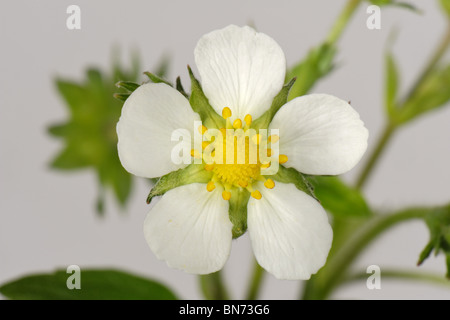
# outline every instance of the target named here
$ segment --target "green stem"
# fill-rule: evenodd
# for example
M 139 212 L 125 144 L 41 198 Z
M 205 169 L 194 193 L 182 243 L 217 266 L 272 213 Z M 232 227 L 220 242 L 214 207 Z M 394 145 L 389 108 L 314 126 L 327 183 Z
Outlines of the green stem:
M 321 272 L 321 276 L 316 278 L 314 282 L 316 288 L 306 287 L 304 293 L 303 299 L 326 299 L 335 287 L 342 282 L 348 268 L 364 249 L 376 238 L 391 227 L 401 222 L 414 219 L 423 219 L 430 210 L 430 208 L 414 208 L 401 211 L 393 214 L 380 216 L 373 218 L 363 225 L 357 233 L 331 257 L 326 266 Z
M 254 264 L 253 275 L 250 283 L 246 297 L 247 300 L 254 300 L 258 299 L 259 293 L 264 275 L 264 269 L 260 266 L 256 260 L 255 259 Z
M 340 37 L 348 23 L 350 19 L 358 7 L 362 0 L 349 0 L 346 4 L 344 8 L 338 18 L 335 22 L 328 35 L 326 41 L 330 44 L 334 44 Z
M 410 271 L 390 270 L 382 270 L 381 275 L 382 279 L 395 279 L 412 280 L 430 283 L 450 287 L 450 281 L 443 276 L 438 276 L 434 274 L 419 272 Z M 346 283 L 363 280 L 367 280 L 368 274 L 366 273 L 360 273 L 351 276 L 345 279 Z
M 209 300 L 229 300 L 229 296 L 225 286 L 223 282 L 221 271 L 217 271 L 217 272 L 205 275 L 200 275 L 199 278 L 202 291 L 205 298 Z
M 363 188 L 374 168 L 379 159 L 382 154 L 395 131 L 398 127 L 394 125 L 388 124 L 384 129 L 379 139 L 375 148 L 365 166 L 356 182 L 356 188 L 359 189 Z

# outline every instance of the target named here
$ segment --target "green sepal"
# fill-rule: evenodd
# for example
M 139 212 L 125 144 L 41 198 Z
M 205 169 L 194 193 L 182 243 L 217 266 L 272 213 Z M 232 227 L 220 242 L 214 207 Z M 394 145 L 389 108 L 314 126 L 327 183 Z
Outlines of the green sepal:
M 154 83 L 163 83 L 168 85 L 172 87 L 174 86 L 169 82 L 161 77 L 157 76 L 157 75 L 152 73 L 148 71 L 147 71 L 143 73 Z
M 192 108 L 196 113 L 198 113 L 204 125 L 209 128 L 212 127 L 219 129 L 225 127 L 226 121 L 213 109 L 203 91 L 201 86 L 199 82 L 195 77 L 190 67 L 188 65 L 188 70 L 191 81 L 191 95 L 189 101 Z
M 116 83 L 116 87 L 125 89 L 126 90 L 130 92 L 134 92 L 140 85 L 134 82 L 128 81 L 120 81 Z
M 156 184 L 151 190 L 147 198 L 147 203 L 148 205 L 155 196 L 160 196 L 164 194 L 168 191 L 174 188 L 193 183 L 207 183 L 211 180 L 212 176 L 212 172 L 204 170 L 204 164 L 191 164 L 185 168 L 174 171 L 168 174 L 163 176 L 158 180 Z M 205 188 L 206 191 L 206 185 Z
M 131 94 L 129 93 L 114 93 L 113 96 L 114 98 L 119 100 L 123 102 L 125 102 Z
M 310 50 L 306 58 L 290 69 L 287 74 L 287 79 L 298 78 L 290 93 L 289 100 L 307 94 L 317 81 L 319 79 L 330 73 L 334 68 L 334 60 L 337 50 L 335 46 L 331 44 L 325 43 Z
M 180 76 L 179 75 L 176 79 L 176 89 L 188 99 L 189 99 L 189 96 L 184 89 L 184 87 L 182 85 Z
M 247 206 L 250 195 L 250 192 L 245 189 L 241 188 L 234 188 L 230 191 L 231 193 L 231 197 L 229 201 L 229 218 L 233 225 L 232 232 L 233 240 L 241 236 L 246 232 L 247 228 Z
M 290 82 L 283 86 L 283 87 L 280 91 L 275 97 L 270 108 L 260 117 L 253 122 L 251 127 L 256 130 L 263 129 L 267 129 L 274 116 L 283 105 L 286 104 L 290 91 L 296 80 L 294 77 Z
M 317 199 L 314 193 L 313 187 L 309 181 L 308 181 L 307 177 L 293 168 L 286 168 L 280 164 L 277 174 L 268 176 L 265 176 L 279 182 L 286 183 L 292 183 L 301 191 L 302 191 L 316 199 Z

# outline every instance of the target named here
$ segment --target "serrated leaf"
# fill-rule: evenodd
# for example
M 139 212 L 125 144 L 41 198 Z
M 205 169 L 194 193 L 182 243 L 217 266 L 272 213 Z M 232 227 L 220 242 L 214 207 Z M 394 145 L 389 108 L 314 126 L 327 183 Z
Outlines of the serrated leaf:
M 0 287 L 0 292 L 9 299 L 18 300 L 173 300 L 177 299 L 174 293 L 164 285 L 155 281 L 121 271 L 115 270 L 87 270 L 81 269 L 81 289 L 68 290 L 66 283 L 70 275 L 64 270 L 59 270 L 53 273 L 30 275 L 5 284 Z
M 339 177 L 333 176 L 312 176 L 307 179 L 312 185 L 314 190 L 314 194 L 324 208 L 336 217 L 342 218 L 355 217 L 367 217 L 371 215 L 371 211 L 368 206 L 362 194 L 358 190 L 347 185 Z
M 450 254 L 450 205 L 447 206 L 441 207 L 431 209 L 427 216 L 425 220 L 430 233 L 430 239 L 429 241 L 419 256 L 418 265 L 420 265 L 429 257 L 434 249 L 435 255 L 442 252 L 446 255 L 447 263 L 447 278 L 450 274 L 450 266 L 448 263 L 448 258 Z

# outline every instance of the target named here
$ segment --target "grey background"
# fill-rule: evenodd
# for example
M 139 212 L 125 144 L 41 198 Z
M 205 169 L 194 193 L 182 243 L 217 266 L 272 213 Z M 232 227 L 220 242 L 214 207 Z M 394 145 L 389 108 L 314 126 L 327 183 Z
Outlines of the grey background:
M 94 213 L 94 202 L 97 191 L 95 176 L 89 171 L 67 174 L 49 170 L 48 162 L 61 147 L 60 142 L 47 136 L 45 129 L 48 125 L 65 120 L 68 114 L 53 85 L 54 76 L 60 76 L 81 80 L 88 65 L 110 67 L 112 44 L 118 44 L 123 50 L 123 61 L 128 62 L 131 48 L 139 48 L 145 70 L 151 70 L 165 52 L 171 55 L 171 78 L 180 74 L 187 84 L 186 64 L 194 65 L 193 50 L 198 39 L 204 34 L 232 23 L 240 25 L 252 23 L 261 31 L 273 37 L 283 49 L 290 65 L 302 58 L 310 47 L 317 44 L 324 38 L 345 0 L 289 1 L 233 0 L 225 1 L 174 1 L 9 1 L 3 4 L 0 14 L 1 57 L 0 66 L 0 283 L 33 272 L 48 271 L 73 264 L 88 267 L 112 266 L 160 279 L 184 298 L 196 299 L 201 297 L 195 276 L 171 269 L 156 259 L 145 243 L 142 232 L 143 220 L 149 208 L 144 203 L 149 188 L 143 180 L 137 183 L 127 212 L 119 212 L 112 199 L 108 200 L 106 217 L 100 220 Z M 361 6 L 339 43 L 339 69 L 319 84 L 313 91 L 332 94 L 351 101 L 370 130 L 370 147 L 382 128 L 383 55 L 389 34 L 396 28 L 399 34 L 393 48 L 402 74 L 402 90 L 407 89 L 421 69 L 444 31 L 445 23 L 435 1 L 409 0 L 424 10 L 423 16 L 393 7 L 382 11 L 382 30 L 367 30 L 366 25 L 366 3 Z M 450 201 L 450 161 L 450 107 L 426 116 L 400 131 L 394 138 L 366 189 L 371 205 L 384 210 L 410 205 L 440 204 Z M 384 234 L 358 261 L 357 266 L 362 272 L 368 265 L 376 264 L 383 268 L 393 267 L 414 270 L 418 254 L 428 240 L 428 232 L 425 225 L 411 221 Z M 450 289 L 423 284 L 387 280 L 382 282 L 382 290 L 367 290 L 364 281 L 342 288 L 332 298 L 389 299 L 450 298 Z M 225 267 L 226 279 L 235 298 L 243 298 L 251 267 L 251 249 L 248 237 L 244 236 L 234 242 L 231 256 Z M 292 299 L 298 296 L 299 282 L 277 280 L 269 275 L 264 285 L 262 299 Z M 81 31 L 71 31 L 66 28 L 66 9 L 71 3 L 81 6 Z M 443 256 L 428 260 L 421 269 L 443 275 L 445 271 Z M 352 182 L 361 165 L 345 177 Z

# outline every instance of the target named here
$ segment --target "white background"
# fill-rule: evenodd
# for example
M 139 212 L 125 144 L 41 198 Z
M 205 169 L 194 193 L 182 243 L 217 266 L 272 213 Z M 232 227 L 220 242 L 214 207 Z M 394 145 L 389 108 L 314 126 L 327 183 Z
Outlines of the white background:
M 63 101 L 57 94 L 53 80 L 57 76 L 83 81 L 85 68 L 90 65 L 108 68 L 111 63 L 111 49 L 114 43 L 122 48 L 124 62 L 128 62 L 131 48 L 139 48 L 145 70 L 152 70 L 165 52 L 171 55 L 171 79 L 180 74 L 187 85 L 186 64 L 194 66 L 193 51 L 198 39 L 204 34 L 232 23 L 240 25 L 251 23 L 277 41 L 285 52 L 289 66 L 303 57 L 309 48 L 321 42 L 344 4 L 344 0 L 291 1 L 233 0 L 223 1 L 163 1 L 7 1 L 0 12 L 0 109 L 0 283 L 33 272 L 44 272 L 74 264 L 84 267 L 115 267 L 162 280 L 182 298 L 193 299 L 201 298 L 196 277 L 171 269 L 156 259 L 143 239 L 142 224 L 148 209 L 145 202 L 149 187 L 143 180 L 136 184 L 127 212 L 120 212 L 112 200 L 107 203 L 105 219 L 95 216 L 94 205 L 97 189 L 94 172 L 86 171 L 69 174 L 49 170 L 48 163 L 62 146 L 59 141 L 49 138 L 45 127 L 65 120 L 68 114 Z M 396 29 L 399 33 L 393 49 L 398 61 L 402 76 L 402 90 L 406 91 L 422 68 L 444 31 L 445 21 L 437 6 L 437 1 L 409 0 L 425 11 L 420 15 L 393 7 L 382 11 L 382 30 L 367 30 L 366 2 L 361 6 L 339 43 L 339 68 L 312 91 L 332 94 L 351 101 L 370 131 L 371 148 L 382 127 L 383 56 L 389 35 Z M 450 107 L 426 116 L 400 131 L 393 140 L 366 189 L 370 204 L 382 210 L 414 205 L 432 205 L 450 202 L 450 143 Z M 383 268 L 398 268 L 414 270 L 419 253 L 428 240 L 428 231 L 421 222 L 412 222 L 393 229 L 381 237 L 357 262 L 358 271 L 364 271 L 368 265 L 375 264 Z M 450 299 L 450 289 L 424 284 L 382 280 L 382 290 L 367 290 L 364 281 L 342 288 L 332 298 L 383 299 Z M 231 256 L 225 268 L 225 275 L 234 298 L 243 298 L 251 267 L 252 254 L 248 237 L 245 236 L 234 242 Z M 293 299 L 298 296 L 300 283 L 291 281 L 279 281 L 268 275 L 264 284 L 262 299 Z M 66 28 L 66 9 L 71 3 L 81 6 L 81 30 L 71 31 Z M 445 260 L 441 257 L 428 259 L 421 270 L 445 275 Z M 352 182 L 361 165 L 344 178 Z

